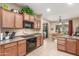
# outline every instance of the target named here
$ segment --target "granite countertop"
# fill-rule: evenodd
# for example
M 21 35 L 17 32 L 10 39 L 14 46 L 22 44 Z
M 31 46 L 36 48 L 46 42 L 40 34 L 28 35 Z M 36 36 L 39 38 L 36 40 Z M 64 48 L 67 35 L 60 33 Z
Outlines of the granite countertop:
M 34 38 L 40 36 L 40 34 L 36 34 L 38 35 L 35 35 L 31 36 L 33 35 L 24 37 L 20 36 L 16 36 L 12 39 L 9 39 L 0 41 L 0 45 L 1 45 L 14 42 L 22 40 L 27 40 L 31 38 Z
M 62 36 L 58 36 L 64 38 L 75 39 L 79 39 L 79 36 L 74 36 L 64 35 Z

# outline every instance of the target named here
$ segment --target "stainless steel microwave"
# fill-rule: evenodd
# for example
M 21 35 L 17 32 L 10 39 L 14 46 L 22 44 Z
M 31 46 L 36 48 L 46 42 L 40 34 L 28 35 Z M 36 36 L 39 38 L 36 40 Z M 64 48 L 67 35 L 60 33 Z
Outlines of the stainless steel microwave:
M 26 28 L 33 29 L 34 23 L 32 22 L 27 21 L 23 21 L 23 28 Z

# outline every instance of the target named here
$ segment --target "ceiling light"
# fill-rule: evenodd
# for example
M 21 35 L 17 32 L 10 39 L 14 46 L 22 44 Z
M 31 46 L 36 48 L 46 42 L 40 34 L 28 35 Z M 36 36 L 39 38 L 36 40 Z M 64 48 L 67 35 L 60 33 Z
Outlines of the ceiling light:
M 47 8 L 46 11 L 49 12 L 52 10 L 49 8 Z

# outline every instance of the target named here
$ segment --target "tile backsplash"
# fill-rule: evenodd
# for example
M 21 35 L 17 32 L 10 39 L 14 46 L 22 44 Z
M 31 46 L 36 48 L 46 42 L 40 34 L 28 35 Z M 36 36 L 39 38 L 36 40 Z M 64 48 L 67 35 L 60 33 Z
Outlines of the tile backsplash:
M 29 29 L 4 29 L 0 32 L 4 33 L 5 31 L 14 32 L 12 31 L 16 32 L 16 36 L 20 35 L 27 34 L 40 33 L 42 31 L 38 30 L 35 30 L 31 29 L 33 30 Z

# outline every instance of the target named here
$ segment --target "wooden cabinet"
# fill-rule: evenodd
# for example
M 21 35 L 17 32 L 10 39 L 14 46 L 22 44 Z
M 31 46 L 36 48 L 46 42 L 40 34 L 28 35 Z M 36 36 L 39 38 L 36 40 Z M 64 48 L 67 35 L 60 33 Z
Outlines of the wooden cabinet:
M 15 28 L 23 28 L 23 16 L 20 14 L 15 14 Z
M 57 45 L 58 50 L 66 51 L 66 47 L 62 45 L 58 44 L 60 45 Z
M 58 38 L 57 43 L 58 44 L 65 46 L 66 46 L 66 42 L 65 38 Z
M 1 46 L 0 47 L 0 57 L 2 55 Z
M 23 14 L 24 20 L 29 21 L 30 21 L 30 16 L 27 14 L 25 13 Z
M 27 53 L 26 48 L 27 48 L 26 44 L 26 40 L 21 40 L 23 41 L 19 41 L 18 44 L 18 54 L 19 56 L 23 56 L 26 55 L 26 51 Z
M 39 18 L 35 16 L 34 25 L 35 30 L 36 29 L 40 29 L 41 27 L 41 20 L 39 20 Z
M 79 40 L 77 40 L 77 55 L 79 55 Z
M 41 29 L 41 20 L 38 20 L 38 29 Z
M 59 50 L 66 51 L 66 39 L 64 38 L 58 38 L 57 41 L 57 49 Z
M 66 48 L 67 52 L 71 53 L 76 54 L 76 40 L 74 39 L 67 39 L 66 47 L 68 48 Z
M 37 47 L 41 46 L 44 42 L 44 40 L 43 35 L 41 35 L 37 37 L 36 43 L 36 47 Z
M 13 12 L 9 12 L 4 10 L 2 10 L 2 28 L 14 28 L 14 13 Z
M 2 47 L 1 45 L 0 48 L 0 56 L 3 56 Z
M 17 43 L 15 42 L 13 43 L 11 43 L 4 45 L 4 55 L 7 56 L 17 56 Z
M 38 25 L 36 24 L 38 24 L 36 19 L 34 22 L 34 29 L 37 29 L 38 27 Z
M 41 46 L 44 42 L 44 38 L 42 34 L 41 37 Z
M 33 22 L 34 22 L 34 16 L 31 16 L 30 14 L 30 21 Z
M 23 15 L 11 12 L 3 10 L 4 9 L 0 9 L 0 13 L 1 17 L 0 15 L 1 18 L 0 18 L 2 22 L 1 23 L 1 27 L 4 28 L 23 28 Z
M 37 37 L 36 44 L 37 49 L 41 44 L 41 37 L 39 37 L 41 36 Z

